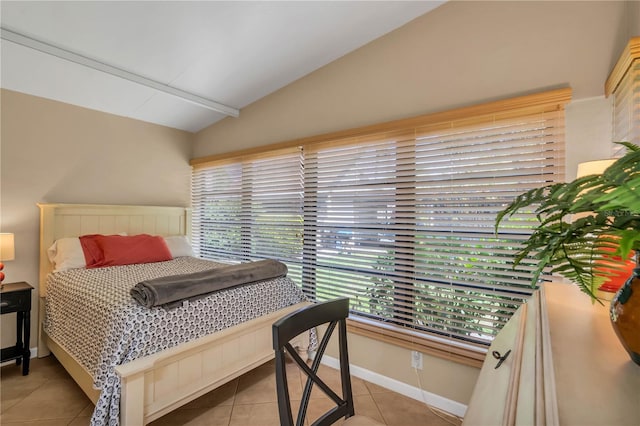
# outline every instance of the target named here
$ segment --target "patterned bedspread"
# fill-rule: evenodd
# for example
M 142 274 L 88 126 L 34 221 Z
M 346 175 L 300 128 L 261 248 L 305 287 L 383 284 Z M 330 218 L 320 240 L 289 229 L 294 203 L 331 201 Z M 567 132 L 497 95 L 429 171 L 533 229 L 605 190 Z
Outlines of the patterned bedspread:
M 69 352 L 93 377 L 95 388 L 102 390 L 92 418 L 91 425 L 117 425 L 119 420 L 120 382 L 114 368 L 118 365 L 177 345 L 252 319 L 305 300 L 303 293 L 291 280 L 285 277 L 221 291 L 171 310 L 158 307 L 148 309 L 135 302 L 129 291 L 137 282 L 158 277 L 196 272 L 225 265 L 196 258 L 183 257 L 164 262 L 92 269 L 77 269 L 51 274 L 47 282 L 46 315 L 44 327 L 47 334 Z

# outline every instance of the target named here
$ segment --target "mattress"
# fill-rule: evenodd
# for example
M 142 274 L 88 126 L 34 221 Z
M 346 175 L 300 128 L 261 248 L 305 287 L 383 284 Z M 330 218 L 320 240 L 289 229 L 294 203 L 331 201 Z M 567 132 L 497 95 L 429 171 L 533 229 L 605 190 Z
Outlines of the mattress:
M 140 281 L 166 276 L 191 273 L 221 266 L 225 264 L 189 257 L 181 257 L 169 261 L 92 269 L 75 269 L 51 274 L 47 281 L 46 315 L 43 329 L 62 347 L 92 376 L 95 388 L 100 390 L 100 397 L 92 417 L 92 425 L 119 424 L 120 381 L 115 371 L 116 366 L 247 321 L 305 300 L 302 290 L 289 278 L 283 277 L 225 290 L 185 303 L 173 309 L 166 309 L 162 307 L 146 308 L 135 302 L 129 290 Z

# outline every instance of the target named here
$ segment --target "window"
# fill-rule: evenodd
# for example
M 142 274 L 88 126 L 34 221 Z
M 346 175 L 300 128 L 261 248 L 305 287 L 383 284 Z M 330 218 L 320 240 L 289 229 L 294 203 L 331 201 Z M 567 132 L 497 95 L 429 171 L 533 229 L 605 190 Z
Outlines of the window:
M 513 252 L 528 233 L 534 216 L 513 219 L 496 236 L 494 226 L 496 214 L 517 195 L 525 190 L 563 179 L 563 115 L 559 110 L 504 119 L 487 118 L 479 123 L 431 128 L 417 128 L 410 134 L 370 139 L 341 146 L 313 146 L 305 151 L 305 247 L 313 248 L 304 259 L 303 288 L 315 299 L 324 300 L 343 295 L 350 296 L 352 309 L 363 317 L 423 332 L 427 332 L 476 343 L 488 343 L 524 299 L 532 293 L 531 281 L 532 261 L 512 270 Z
M 613 142 L 627 141 L 640 146 L 640 36 L 631 39 L 607 81 L 605 87 L 607 96 L 613 94 L 613 104 L 614 108 L 613 121 Z M 624 147 L 614 143 L 613 148 L 613 157 L 621 157 L 625 151 Z
M 564 104 L 571 98 L 569 89 L 556 91 L 446 112 L 309 139 L 299 146 L 296 165 L 277 175 L 293 201 L 288 202 L 286 227 L 289 243 L 273 249 L 269 254 L 289 261 L 301 275 L 294 275 L 310 299 L 320 301 L 342 296 L 351 297 L 352 325 L 366 332 L 442 341 L 476 349 L 486 346 L 527 296 L 532 293 L 531 280 L 535 259 L 525 260 L 516 270 L 512 269 L 514 253 L 536 224 L 534 212 L 523 213 L 503 223 L 497 235 L 494 228 L 496 214 L 517 195 L 529 189 L 564 180 Z M 203 211 L 207 220 L 193 223 L 199 252 L 209 258 L 231 259 L 239 254 L 254 254 L 248 235 L 243 241 L 240 221 L 254 233 L 263 233 L 264 245 L 273 244 L 274 232 L 261 230 L 262 203 L 239 201 L 244 197 L 253 200 L 261 190 L 269 176 L 261 172 L 244 179 L 244 169 L 254 170 L 257 161 L 279 161 L 276 171 L 284 167 L 279 157 L 200 166 L 194 168 L 194 218 Z M 222 180 L 210 181 L 210 188 L 202 195 L 202 175 L 218 175 L 226 169 L 235 170 L 231 185 Z M 215 236 L 220 223 L 238 227 L 231 233 L 246 245 L 237 250 L 235 240 Z M 226 203 L 229 196 L 235 200 L 232 208 L 216 209 L 210 206 Z M 259 257 L 268 255 L 263 249 Z
M 303 193 L 302 180 L 302 161 L 300 149 L 291 149 L 272 153 L 267 156 L 258 156 L 223 162 L 204 168 L 194 169 L 192 181 L 192 238 L 195 252 L 198 256 L 208 259 L 234 262 L 276 258 L 286 263 L 289 268 L 289 275 L 299 280 L 301 250 Z

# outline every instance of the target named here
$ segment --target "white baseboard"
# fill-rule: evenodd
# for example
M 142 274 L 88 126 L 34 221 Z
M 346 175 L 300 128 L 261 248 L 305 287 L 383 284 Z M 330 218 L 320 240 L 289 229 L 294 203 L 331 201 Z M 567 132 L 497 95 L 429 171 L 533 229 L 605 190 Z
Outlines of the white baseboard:
M 37 356 L 37 347 L 35 348 L 30 348 L 30 359 L 36 358 Z M 15 359 L 13 360 L 11 360 L 0 363 L 0 367 L 7 365 L 14 364 L 15 364 Z
M 428 405 L 459 417 L 464 417 L 467 409 L 467 405 L 454 401 L 388 377 L 352 364 L 350 364 L 350 373 L 354 376 L 395 392 L 413 399 L 423 402 Z M 339 360 L 335 358 L 325 355 L 322 360 L 322 364 L 337 369 L 339 368 Z

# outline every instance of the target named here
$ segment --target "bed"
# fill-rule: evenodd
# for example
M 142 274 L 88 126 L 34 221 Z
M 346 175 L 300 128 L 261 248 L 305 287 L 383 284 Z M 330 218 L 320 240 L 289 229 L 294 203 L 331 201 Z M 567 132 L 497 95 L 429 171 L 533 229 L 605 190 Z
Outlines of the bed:
M 288 301 L 287 305 L 268 312 L 262 312 L 260 316 L 229 327 L 114 366 L 113 375 L 118 381 L 115 391 L 118 415 L 114 422 L 125 426 L 146 424 L 251 370 L 272 358 L 271 325 L 279 318 L 307 304 L 301 299 Z M 190 223 L 189 210 L 181 207 L 48 204 L 39 204 L 41 213 L 40 234 L 40 260 L 38 356 L 43 357 L 53 353 L 91 400 L 101 408 L 104 403 L 107 386 L 102 386 L 102 392 L 94 387 L 96 373 L 88 371 L 82 356 L 67 348 L 72 345 L 56 336 L 50 317 L 46 325 L 47 279 L 53 270 L 46 251 L 57 240 L 89 234 L 125 234 L 129 235 L 148 234 L 166 237 L 188 235 Z M 50 312 L 53 300 L 64 298 L 57 287 L 51 287 Z M 296 344 L 304 350 L 309 339 L 301 336 Z M 149 265 L 130 265 L 146 273 L 150 273 Z M 66 277 L 64 272 L 52 275 L 51 285 L 56 282 L 55 277 Z M 74 313 L 69 313 L 66 322 L 78 321 Z M 188 262 L 177 258 L 166 263 Z M 219 302 L 205 300 L 197 302 L 214 304 Z

